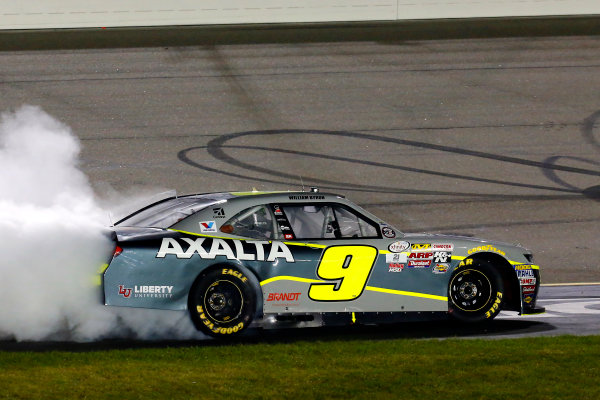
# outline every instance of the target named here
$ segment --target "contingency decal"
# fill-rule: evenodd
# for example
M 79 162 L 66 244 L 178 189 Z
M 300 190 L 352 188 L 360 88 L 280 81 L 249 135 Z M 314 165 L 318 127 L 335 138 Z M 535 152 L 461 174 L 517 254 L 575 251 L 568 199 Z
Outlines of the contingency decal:
M 392 239 L 396 237 L 396 234 L 394 230 L 388 226 L 381 226 L 381 230 L 382 234 L 384 237 Z
M 275 241 L 251 241 L 227 240 L 216 238 L 183 238 L 179 239 L 171 238 L 163 238 L 160 248 L 156 256 L 158 258 L 164 258 L 168 255 L 173 255 L 180 259 L 188 259 L 197 254 L 203 259 L 214 259 L 218 256 L 223 256 L 230 260 L 265 261 L 273 262 L 277 259 L 284 259 L 288 262 L 295 262 L 293 255 L 289 248 L 283 242 Z
M 451 252 L 453 251 L 453 244 L 449 243 L 436 244 L 424 243 L 415 243 L 411 245 L 411 249 L 416 250 L 442 251 L 446 251 Z
M 514 268 L 521 285 L 523 286 L 528 285 L 536 285 L 536 278 L 533 270 L 530 265 L 514 265 Z
M 438 263 L 437 265 L 436 263 L 432 269 L 432 273 L 437 274 L 442 274 L 447 272 L 450 268 L 450 264 L 448 263 Z
M 488 251 L 497 253 L 503 256 L 506 256 L 505 252 L 498 249 L 491 245 L 486 245 L 482 246 L 479 246 L 468 250 L 468 255 L 472 254 L 476 252 L 479 252 Z
M 217 232 L 216 225 L 215 221 L 203 221 L 199 223 L 200 227 L 200 231 L 203 233 L 213 233 Z
M 433 259 L 434 253 L 425 251 L 412 251 L 408 256 L 408 261 L 407 268 L 429 268 Z
M 398 241 L 391 243 L 388 247 L 389 251 L 393 253 L 400 253 L 410 248 L 410 243 L 405 241 Z
M 402 272 L 404 268 L 408 261 L 407 259 L 408 255 L 407 253 L 388 253 L 390 254 L 385 254 L 386 258 L 386 262 L 388 265 L 388 272 Z
M 291 226 L 287 218 L 279 205 L 272 204 L 271 207 L 278 225 L 283 234 L 285 240 L 293 240 L 295 237 Z

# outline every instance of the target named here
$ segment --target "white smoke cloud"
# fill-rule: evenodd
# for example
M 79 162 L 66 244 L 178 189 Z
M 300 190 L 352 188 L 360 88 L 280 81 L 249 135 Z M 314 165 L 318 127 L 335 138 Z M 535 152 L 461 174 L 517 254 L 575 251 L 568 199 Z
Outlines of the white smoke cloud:
M 192 326 L 185 313 L 151 310 L 143 310 L 103 307 L 100 302 L 99 288 L 93 281 L 99 267 L 108 260 L 114 246 L 105 234 L 109 213 L 99 206 L 86 176 L 77 168 L 80 149 L 80 143 L 68 127 L 45 113 L 38 107 L 24 106 L 15 112 L 1 114 L 0 122 L 0 338 L 22 340 L 67 340 L 86 341 L 109 337 L 162 338 L 183 338 L 202 337 Z

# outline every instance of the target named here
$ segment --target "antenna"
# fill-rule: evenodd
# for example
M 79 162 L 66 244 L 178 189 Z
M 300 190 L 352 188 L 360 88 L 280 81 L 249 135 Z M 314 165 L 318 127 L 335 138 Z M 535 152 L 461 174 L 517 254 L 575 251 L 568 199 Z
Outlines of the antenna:
M 303 176 L 299 175 L 301 181 L 302 189 L 303 193 L 305 190 L 305 188 L 302 177 Z
M 113 217 L 112 219 L 112 214 L 109 210 L 108 212 L 108 216 L 110 224 L 110 226 L 114 226 Z

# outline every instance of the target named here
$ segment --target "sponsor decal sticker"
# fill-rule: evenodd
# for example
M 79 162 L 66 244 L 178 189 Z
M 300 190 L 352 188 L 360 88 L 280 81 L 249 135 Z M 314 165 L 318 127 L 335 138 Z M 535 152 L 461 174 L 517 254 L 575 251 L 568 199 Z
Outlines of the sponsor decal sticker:
M 216 218 L 225 218 L 225 213 L 222 207 L 216 207 L 218 208 L 213 208 L 213 217 Z
M 286 233 L 285 235 L 284 233 L 284 237 L 286 240 L 290 240 L 294 239 L 294 235 L 290 233 Z
M 526 286 L 522 286 L 522 290 L 523 294 L 533 294 L 535 291 L 535 285 L 524 285 Z
M 431 248 L 431 244 L 412 244 L 411 248 L 415 250 L 422 250 L 429 249 Z
M 273 210 L 275 215 L 278 216 L 283 216 L 283 213 L 279 205 L 273 205 Z M 279 219 L 278 220 L 279 222 Z
M 122 285 L 119 285 L 119 290 L 118 294 L 121 295 L 126 298 L 129 298 L 131 294 L 132 290 L 132 288 L 126 288 Z
M 203 233 L 210 233 L 217 232 L 216 225 L 215 221 L 203 221 L 199 223 L 200 225 L 200 231 Z
M 439 263 L 445 263 L 450 262 L 451 258 L 451 253 L 443 251 L 438 251 L 433 253 L 433 261 Z
M 454 244 L 432 244 L 431 250 L 438 250 L 451 252 L 454 250 L 453 245 Z
M 407 254 L 405 253 L 388 253 L 390 254 L 386 254 L 386 263 L 395 263 L 406 264 L 407 262 Z
M 174 286 L 160 285 L 135 285 L 134 288 L 125 288 L 124 285 L 119 285 L 119 294 L 126 298 L 130 298 L 133 292 L 133 297 L 138 298 L 169 298 L 173 297 L 172 291 Z
M 433 252 L 411 252 L 408 256 L 408 258 L 413 259 L 422 259 L 431 260 L 433 257 Z
M 432 272 L 436 274 L 441 274 L 445 273 L 449 270 L 450 266 L 449 264 L 445 263 L 440 263 L 438 264 L 437 264 L 433 267 Z
M 535 285 L 536 283 L 536 278 L 524 277 L 523 278 L 519 278 L 520 283 L 522 286 L 529 285 Z
M 409 260 L 407 266 L 410 268 L 426 268 L 430 267 L 431 263 L 431 260 Z
M 526 264 L 522 264 L 520 265 L 514 265 L 514 269 L 517 270 L 532 270 L 531 265 Z
M 388 272 L 402 272 L 402 271 L 404 268 L 404 264 L 391 263 L 389 266 Z
M 277 259 L 284 259 L 288 262 L 295 262 L 294 258 L 290 250 L 283 242 L 277 241 L 251 241 L 227 240 L 215 238 L 183 238 L 179 239 L 171 238 L 163 238 L 160 248 L 157 253 L 156 258 L 164 258 L 171 255 L 179 259 L 189 259 L 196 255 L 203 259 L 214 259 L 219 256 L 225 257 L 229 260 L 262 261 L 266 261 L 271 262 Z
M 302 293 L 299 292 L 295 293 L 269 293 L 267 299 L 268 302 L 275 301 L 298 301 L 301 294 Z
M 468 249 L 468 254 L 472 254 L 478 252 L 494 252 L 499 254 L 503 256 L 505 256 L 505 252 L 502 251 L 498 249 L 491 245 L 483 245 L 485 246 L 481 246 L 473 248 L 469 250 Z
M 405 241 L 398 241 L 391 243 L 388 247 L 389 252 L 399 253 L 409 249 L 410 247 L 410 243 Z
M 391 228 L 387 226 L 382 226 L 381 229 L 383 236 L 387 238 L 395 238 L 396 236 L 396 235 L 395 231 Z
M 528 304 L 530 304 L 533 300 L 533 296 L 529 295 L 528 295 L 524 297 L 523 301 Z

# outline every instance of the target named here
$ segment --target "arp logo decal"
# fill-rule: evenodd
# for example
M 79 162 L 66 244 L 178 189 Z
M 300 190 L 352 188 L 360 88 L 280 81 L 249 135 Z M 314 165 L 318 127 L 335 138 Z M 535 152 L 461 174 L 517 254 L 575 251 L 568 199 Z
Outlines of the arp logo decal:
M 411 259 L 422 259 L 431 260 L 433 257 L 433 253 L 431 252 L 413 252 L 409 254 L 408 258 Z
M 294 258 L 290 250 L 283 242 L 275 241 L 270 242 L 266 241 L 251 241 L 227 240 L 215 238 L 183 238 L 179 239 L 171 238 L 163 238 L 160 248 L 156 256 L 158 258 L 164 258 L 169 255 L 173 255 L 180 259 L 189 259 L 196 254 L 203 259 L 214 259 L 219 256 L 223 256 L 230 260 L 263 261 L 273 262 L 277 259 L 284 259 L 288 262 L 295 262 Z M 187 245 L 186 251 L 183 249 Z
M 217 232 L 216 225 L 215 221 L 203 221 L 199 223 L 200 225 L 200 231 L 203 233 L 212 233 Z
M 427 268 L 431 266 L 433 256 L 433 252 L 413 252 L 408 255 L 408 262 L 407 267 L 412 268 Z

